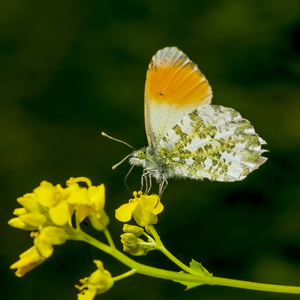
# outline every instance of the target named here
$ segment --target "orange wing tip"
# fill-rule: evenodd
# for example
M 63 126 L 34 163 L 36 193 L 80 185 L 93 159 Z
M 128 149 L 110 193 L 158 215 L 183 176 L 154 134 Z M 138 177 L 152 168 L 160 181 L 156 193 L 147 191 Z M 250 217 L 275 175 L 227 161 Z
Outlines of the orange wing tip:
M 204 75 L 201 73 L 196 64 L 191 61 L 182 51 L 175 47 L 166 47 L 156 53 L 149 65 L 149 68 L 147 73 L 146 90 L 147 96 L 152 100 L 156 102 L 180 106 L 188 105 L 197 102 L 199 106 L 209 104 L 212 92 L 209 84 Z
M 191 61 L 183 52 L 176 47 L 167 47 L 160 50 L 153 56 L 148 68 L 145 89 L 145 122 L 148 141 L 151 146 L 155 146 L 168 131 L 181 120 L 184 116 L 198 108 L 211 104 L 212 92 L 211 88 L 205 77 L 198 68 L 196 64 Z

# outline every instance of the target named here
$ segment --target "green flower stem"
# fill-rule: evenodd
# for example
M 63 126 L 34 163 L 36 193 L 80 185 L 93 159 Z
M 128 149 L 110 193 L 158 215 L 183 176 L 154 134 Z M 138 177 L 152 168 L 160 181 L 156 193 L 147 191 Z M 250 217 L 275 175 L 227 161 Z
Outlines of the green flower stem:
M 81 231 L 75 231 L 75 228 L 71 238 L 74 240 L 78 240 L 86 242 L 90 244 L 112 256 L 133 270 L 137 273 L 152 277 L 170 280 L 185 282 L 190 282 L 202 284 L 212 285 L 216 285 L 239 288 L 260 291 L 283 293 L 296 294 L 300 294 L 300 287 L 257 283 L 223 278 L 210 276 L 206 276 L 182 273 L 161 269 L 156 268 L 145 265 L 138 263 L 127 256 L 115 248 L 113 248 L 99 241 L 85 233 Z
M 131 270 L 122 274 L 118 276 L 113 277 L 113 280 L 116 281 L 120 280 L 135 274 L 136 272 L 136 270 L 134 269 Z
M 103 231 L 110 246 L 114 249 L 116 248 L 112 238 L 110 234 L 110 233 L 106 227 Z
M 156 228 L 152 225 L 149 225 L 148 227 L 156 242 L 158 250 L 159 250 L 180 268 L 188 273 L 193 274 L 199 275 L 199 273 L 198 273 L 187 266 L 175 257 L 166 249 L 161 240 L 160 237 L 155 229 Z

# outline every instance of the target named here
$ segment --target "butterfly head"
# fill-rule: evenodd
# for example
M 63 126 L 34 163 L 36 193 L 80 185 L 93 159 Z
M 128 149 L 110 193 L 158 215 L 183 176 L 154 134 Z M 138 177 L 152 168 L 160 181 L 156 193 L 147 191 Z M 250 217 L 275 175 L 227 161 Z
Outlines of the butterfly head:
M 145 159 L 146 157 L 146 148 L 142 148 L 142 149 L 134 151 L 133 151 L 129 160 L 130 164 L 134 165 L 141 166 L 145 167 L 146 163 Z

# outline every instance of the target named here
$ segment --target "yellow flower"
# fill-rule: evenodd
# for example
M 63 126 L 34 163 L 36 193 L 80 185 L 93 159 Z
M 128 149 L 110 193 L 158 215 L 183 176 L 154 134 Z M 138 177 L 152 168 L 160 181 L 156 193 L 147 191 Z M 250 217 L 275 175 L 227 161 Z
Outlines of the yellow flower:
M 43 228 L 39 232 L 33 233 L 34 237 L 34 245 L 29 249 L 20 255 L 20 260 L 15 263 L 11 266 L 11 269 L 17 269 L 16 276 L 21 277 L 34 268 L 43 262 L 52 255 L 53 251 L 53 246 L 51 245 L 56 245 L 65 243 L 67 236 L 64 229 L 56 227 L 51 226 Z
M 54 249 L 53 245 L 57 245 L 65 243 L 67 239 L 72 239 L 72 233 L 76 232 L 72 225 L 72 215 L 76 210 L 76 218 L 81 223 L 85 218 L 89 218 L 94 228 L 98 230 L 103 230 L 109 222 L 109 220 L 104 210 L 105 198 L 105 189 L 103 184 L 96 187 L 91 185 L 91 181 L 88 178 L 83 177 L 71 178 L 67 183 L 67 187 L 63 188 L 59 185 L 55 186 L 46 181 L 41 182 L 40 186 L 34 189 L 33 193 L 28 193 L 16 200 L 24 207 L 13 210 L 16 217 L 9 220 L 8 224 L 17 228 L 32 231 L 31 235 L 34 239 L 34 246 L 20 255 L 20 260 L 13 264 L 10 268 L 17 269 L 16 276 L 22 276 L 34 268 L 52 255 Z M 89 188 L 82 187 L 77 182 L 85 182 Z
M 81 286 L 76 285 L 75 287 L 81 291 L 78 295 L 78 300 L 93 300 L 96 295 L 101 294 L 105 292 L 111 288 L 113 286 L 114 282 L 109 271 L 105 270 L 102 262 L 98 260 L 93 260 L 97 267 L 97 270 L 92 273 L 89 277 L 85 277 L 84 279 L 80 279 Z
M 163 211 L 163 206 L 158 195 L 152 194 L 154 195 L 145 195 L 141 192 L 134 192 L 133 194 L 134 198 L 129 200 L 129 203 L 123 205 L 116 210 L 115 215 L 116 219 L 122 222 L 128 222 L 133 217 L 138 225 L 142 227 L 145 227 L 152 224 L 156 224 L 158 221 L 157 215 Z
M 52 226 L 48 226 L 40 230 L 40 232 L 35 235 L 34 244 L 42 255 L 43 257 L 47 258 L 51 256 L 54 250 L 53 245 L 57 245 L 65 243 L 67 238 L 67 235 L 64 229 Z
M 42 214 L 42 206 L 38 202 L 34 194 L 33 193 L 29 193 L 21 197 L 16 200 L 24 207 L 15 209 L 13 214 L 18 217 L 9 220 L 8 224 L 13 227 L 25 230 L 38 230 L 39 227 L 44 225 L 47 220 L 46 216 Z
M 60 185 L 54 186 L 50 183 L 46 181 L 43 181 L 38 188 L 34 189 L 34 194 L 39 203 L 44 207 L 48 208 L 50 218 L 52 222 L 56 225 L 61 226 L 65 225 L 71 218 L 72 212 L 73 214 L 72 206 L 68 205 L 66 201 L 70 194 L 69 188 L 63 189 Z
M 103 184 L 96 186 L 92 186 L 90 179 L 83 177 L 77 178 L 72 178 L 67 181 L 67 188 L 63 188 L 59 185 L 55 186 L 46 181 L 41 182 L 40 186 L 34 189 L 33 193 L 29 193 L 18 199 L 18 202 L 24 207 L 15 209 L 14 214 L 17 216 L 9 221 L 9 225 L 21 229 L 33 231 L 51 225 L 62 226 L 71 225 L 71 217 L 76 210 L 76 217 L 80 224 L 88 217 L 93 227 L 97 230 L 102 230 L 109 224 L 109 219 L 104 210 L 105 200 L 105 189 Z M 79 186 L 78 182 L 85 182 L 89 188 Z
M 86 181 L 85 178 L 80 178 L 79 177 L 80 181 L 84 181 L 88 184 L 88 188 L 73 188 L 78 186 L 77 182 L 78 178 L 76 179 L 72 179 L 68 182 L 68 186 L 73 187 L 69 198 L 67 203 L 74 205 L 76 212 L 76 218 L 80 223 L 88 218 L 95 229 L 101 231 L 107 226 L 109 222 L 109 218 L 104 210 L 105 200 L 105 188 L 103 184 L 96 186 L 91 186 L 90 181 Z
M 65 226 L 67 222 L 71 220 L 71 217 L 74 210 L 73 206 L 69 205 L 66 200 L 70 194 L 69 188 L 63 189 L 60 185 L 54 186 L 50 183 L 44 180 L 32 193 L 25 194 L 24 196 L 17 199 L 17 201 L 24 207 L 15 209 L 14 213 L 17 217 L 10 220 L 8 224 L 14 227 L 21 229 L 33 231 L 34 230 L 38 230 L 42 227 L 49 225 Z
M 32 246 L 31 248 L 24 252 L 20 255 L 20 260 L 13 264 L 10 268 L 13 269 L 17 269 L 16 273 L 15 271 L 16 276 L 21 277 L 31 270 L 45 261 L 46 257 L 43 256 L 39 251 L 36 246 Z

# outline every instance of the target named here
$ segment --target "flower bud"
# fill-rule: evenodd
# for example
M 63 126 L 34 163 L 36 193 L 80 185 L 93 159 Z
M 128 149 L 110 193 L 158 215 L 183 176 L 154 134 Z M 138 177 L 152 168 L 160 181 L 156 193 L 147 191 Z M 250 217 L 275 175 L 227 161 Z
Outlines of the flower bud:
M 142 256 L 147 255 L 150 250 L 153 250 L 157 247 L 151 243 L 146 242 L 138 237 L 132 233 L 125 233 L 121 235 L 121 241 L 123 245 L 123 251 L 135 256 Z
M 124 232 L 127 233 L 133 233 L 136 237 L 140 237 L 144 232 L 144 229 L 140 227 L 134 225 L 124 224 L 123 229 Z
M 132 233 L 125 233 L 121 235 L 121 241 L 123 245 L 129 246 L 133 246 L 137 244 L 138 242 L 138 238 Z
M 134 256 L 144 256 L 148 254 L 149 250 L 150 249 L 146 249 L 148 248 L 142 245 L 136 245 L 133 247 L 128 247 L 124 245 L 123 246 L 123 251 L 128 253 Z

